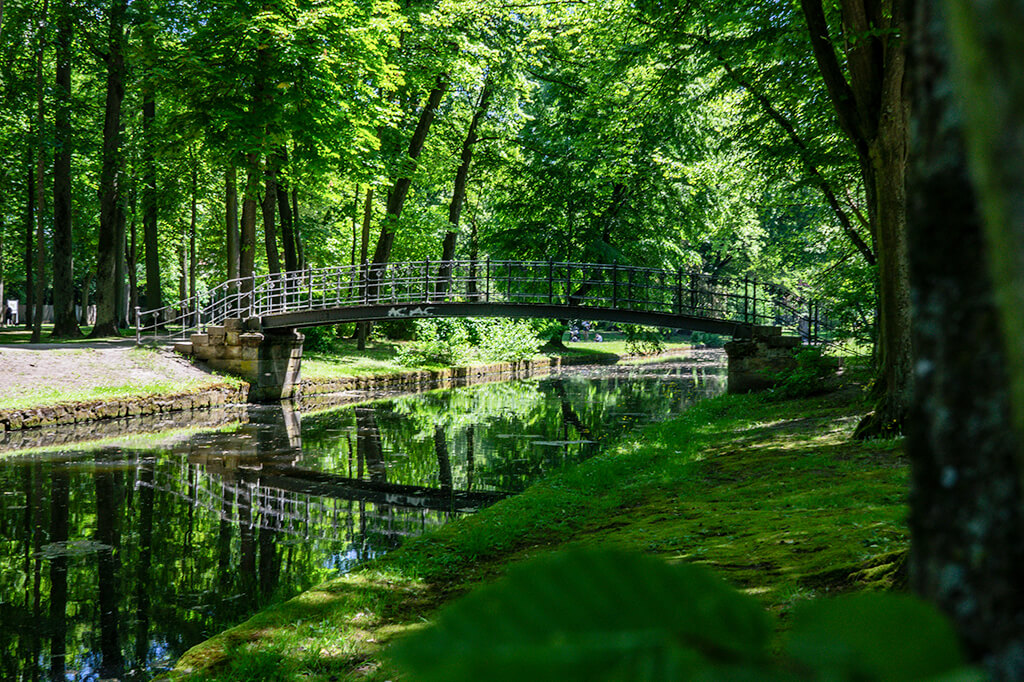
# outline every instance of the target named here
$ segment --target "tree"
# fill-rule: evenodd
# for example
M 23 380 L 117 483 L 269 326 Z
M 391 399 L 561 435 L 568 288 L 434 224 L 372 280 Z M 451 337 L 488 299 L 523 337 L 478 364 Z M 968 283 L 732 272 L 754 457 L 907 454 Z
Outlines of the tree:
M 906 211 L 905 182 L 907 151 L 908 102 L 904 87 L 906 26 L 902 0 L 842 0 L 841 5 L 840 35 L 847 67 L 845 73 L 838 59 L 821 0 L 801 0 L 814 53 L 840 126 L 856 150 L 867 199 L 868 217 L 878 264 L 878 398 L 874 413 L 859 426 L 856 434 L 861 436 L 900 432 L 909 401 L 912 382 L 910 324 L 910 302 L 905 231 Z
M 1024 349 L 1014 324 L 1020 310 L 1001 306 L 1020 293 L 1012 291 L 1023 272 L 1017 251 L 1000 252 L 1020 245 L 1020 213 L 1013 217 L 1012 201 L 1022 189 L 1020 177 L 1008 172 L 1021 145 L 1024 117 L 1006 104 L 1024 97 L 1020 79 L 1001 71 L 1012 51 L 1024 58 L 1012 26 L 1024 27 L 1021 6 L 981 7 L 954 0 L 940 8 L 921 0 L 911 2 L 913 25 L 914 138 L 908 182 L 908 236 L 914 312 L 914 365 L 917 369 L 915 397 L 908 425 L 907 449 L 913 464 L 910 525 L 912 534 L 911 573 L 914 588 L 948 613 L 973 659 L 986 663 L 994 679 L 1022 679 L 1024 666 L 1020 653 L 1023 642 L 1024 595 L 1019 578 L 1024 555 L 1024 441 L 1012 420 L 1013 393 L 1024 381 L 1019 369 Z M 955 98 L 944 18 L 949 18 L 960 49 L 960 99 Z M 972 109 L 973 177 L 968 174 L 965 109 Z M 991 147 L 993 140 L 1004 140 L 1009 148 Z
M 72 191 L 71 165 L 73 144 L 71 120 L 71 108 L 72 42 L 74 30 L 74 18 L 69 3 L 62 3 L 56 10 L 56 55 L 55 94 L 56 98 L 55 117 L 55 142 L 53 166 L 54 222 L 53 231 L 53 285 L 54 325 L 52 333 L 53 338 L 75 338 L 81 336 L 75 311 L 75 299 L 73 270 Z
M 117 276 L 124 249 L 124 213 L 122 189 L 123 175 L 123 163 L 121 145 L 121 111 L 125 85 L 124 26 L 128 0 L 110 0 L 108 19 L 107 48 L 103 56 L 106 67 L 106 94 L 104 114 L 102 171 L 100 181 L 100 219 L 97 264 L 97 319 L 89 337 L 116 336 L 123 312 L 117 309 L 123 282 Z

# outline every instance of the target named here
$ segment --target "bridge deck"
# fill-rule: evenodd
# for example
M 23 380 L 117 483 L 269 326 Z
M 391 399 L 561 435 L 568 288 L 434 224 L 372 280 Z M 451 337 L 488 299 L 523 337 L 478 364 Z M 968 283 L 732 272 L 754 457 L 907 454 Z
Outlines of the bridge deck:
M 738 336 L 747 336 L 754 325 L 777 326 L 813 341 L 818 333 L 819 308 L 817 304 L 775 284 L 744 278 L 728 278 L 693 272 L 599 264 L 533 261 L 425 261 L 323 268 L 230 280 L 199 297 L 154 311 L 137 311 L 137 339 L 180 324 L 182 337 L 231 317 L 260 318 L 266 328 L 294 328 L 353 321 L 411 318 L 487 316 L 601 320 L 675 328 Z

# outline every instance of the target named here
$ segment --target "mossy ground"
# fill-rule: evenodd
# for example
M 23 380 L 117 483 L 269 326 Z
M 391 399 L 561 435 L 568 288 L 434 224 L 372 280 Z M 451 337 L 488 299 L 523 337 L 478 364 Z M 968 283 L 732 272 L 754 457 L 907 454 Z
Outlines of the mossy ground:
M 780 402 L 753 396 L 725 396 L 699 403 L 678 419 L 644 428 L 590 461 L 547 478 L 520 495 L 412 541 L 385 558 L 273 608 L 191 650 L 179 662 L 175 675 L 194 680 L 285 680 L 396 679 L 381 654 L 390 639 L 427 623 L 437 608 L 478 585 L 499 578 L 513 563 L 570 546 L 616 547 L 674 560 L 704 563 L 738 587 L 756 596 L 785 625 L 787 612 L 800 600 L 859 589 L 887 589 L 901 581 L 901 560 L 907 543 L 905 494 L 907 474 L 900 441 L 852 442 L 849 436 L 865 406 L 856 387 L 818 398 Z

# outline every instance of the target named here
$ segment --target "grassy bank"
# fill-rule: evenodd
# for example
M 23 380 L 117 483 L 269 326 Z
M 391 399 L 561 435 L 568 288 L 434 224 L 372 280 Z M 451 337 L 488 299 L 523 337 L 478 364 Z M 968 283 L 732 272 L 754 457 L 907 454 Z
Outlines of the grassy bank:
M 905 506 L 906 473 L 899 442 L 856 444 L 848 439 L 862 406 L 859 391 L 853 389 L 820 398 L 778 403 L 750 396 L 716 398 L 697 404 L 681 418 L 644 428 L 590 461 L 547 478 L 520 495 L 410 542 L 383 559 L 273 608 L 191 650 L 179 661 L 177 673 L 193 680 L 288 680 L 393 679 L 395 674 L 379 655 L 389 640 L 429 620 L 438 607 L 476 586 L 500 576 L 514 563 L 565 547 L 609 547 L 631 550 L 668 559 L 703 563 L 784 617 L 797 602 L 821 595 L 887 586 L 900 575 L 898 558 L 906 543 Z
M 355 341 L 350 339 L 336 339 L 332 343 L 330 352 L 304 350 L 302 365 L 302 375 L 304 379 L 318 380 L 348 377 L 397 374 L 414 369 L 437 370 L 447 366 L 441 365 L 421 365 L 414 368 L 399 364 L 396 359 L 404 342 L 378 340 L 369 342 L 365 351 L 357 350 Z M 564 348 L 557 349 L 550 347 L 543 348 L 538 356 L 555 356 L 593 363 L 613 362 L 628 355 L 627 344 L 623 341 L 599 343 L 592 342 L 567 343 Z M 678 352 L 689 348 L 689 344 L 673 343 L 664 346 L 665 353 Z

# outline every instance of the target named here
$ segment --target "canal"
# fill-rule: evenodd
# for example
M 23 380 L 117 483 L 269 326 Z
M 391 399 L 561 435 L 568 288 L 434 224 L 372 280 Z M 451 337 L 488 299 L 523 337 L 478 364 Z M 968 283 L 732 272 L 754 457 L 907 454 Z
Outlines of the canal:
M 538 379 L 476 385 L 305 411 L 285 405 L 237 407 L 215 427 L 197 427 L 0 454 L 0 680 L 51 680 L 148 679 L 168 668 L 188 648 L 263 608 L 398 546 L 402 541 L 517 492 L 548 473 L 591 456 L 637 426 L 676 415 L 700 398 L 723 391 L 725 379 L 721 366 L 680 361 L 636 367 L 583 368 Z

